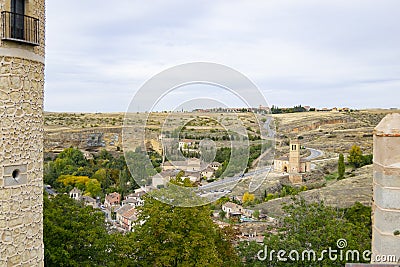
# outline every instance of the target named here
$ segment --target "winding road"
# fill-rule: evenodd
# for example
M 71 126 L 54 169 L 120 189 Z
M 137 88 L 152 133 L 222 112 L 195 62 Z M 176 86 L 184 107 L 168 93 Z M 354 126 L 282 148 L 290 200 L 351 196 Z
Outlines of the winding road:
M 311 148 L 305 148 L 311 152 L 310 156 L 309 156 L 303 159 L 309 160 L 310 160 L 310 161 L 323 155 L 324 154 L 323 151 Z
M 248 179 L 252 176 L 270 172 L 273 168 L 270 166 L 265 168 L 250 172 L 240 175 L 232 177 L 228 177 L 224 179 L 215 181 L 211 183 L 198 187 L 198 190 L 202 191 L 219 190 L 219 188 L 228 186 L 231 184 L 235 184 L 243 180 Z M 305 148 L 307 149 L 311 152 L 310 156 L 306 157 L 305 159 L 310 161 L 322 156 L 324 154 L 323 151 L 317 149 L 309 148 Z

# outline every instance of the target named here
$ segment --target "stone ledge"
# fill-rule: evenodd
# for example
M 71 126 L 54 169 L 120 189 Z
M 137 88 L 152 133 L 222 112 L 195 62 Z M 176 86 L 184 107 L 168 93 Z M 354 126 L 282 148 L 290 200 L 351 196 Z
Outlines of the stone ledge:
M 42 63 L 43 64 L 45 63 L 45 59 L 44 57 L 29 51 L 24 50 L 19 48 L 10 48 L 0 47 L 0 55 L 3 56 L 13 57 L 26 59 Z

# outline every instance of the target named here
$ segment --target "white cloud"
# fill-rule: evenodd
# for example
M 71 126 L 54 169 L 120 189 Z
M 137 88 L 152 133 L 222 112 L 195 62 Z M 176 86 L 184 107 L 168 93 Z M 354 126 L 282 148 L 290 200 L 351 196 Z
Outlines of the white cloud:
M 47 23 L 46 94 L 45 108 L 49 110 L 86 111 L 126 111 L 131 96 L 145 81 L 166 68 L 183 63 L 197 61 L 209 61 L 227 65 L 241 71 L 265 91 L 269 103 L 284 106 L 296 104 L 329 106 L 376 107 L 390 107 L 398 105 L 393 99 L 399 98 L 397 80 L 400 76 L 400 31 L 397 21 L 400 16 L 400 2 L 392 0 L 319 1 L 315 0 L 295 1 L 284 0 L 258 1 L 155 1 L 148 2 L 125 0 L 111 5 L 110 1 L 99 0 L 47 2 Z M 352 97 L 333 97 L 342 92 Z M 376 91 L 389 93 L 384 96 Z

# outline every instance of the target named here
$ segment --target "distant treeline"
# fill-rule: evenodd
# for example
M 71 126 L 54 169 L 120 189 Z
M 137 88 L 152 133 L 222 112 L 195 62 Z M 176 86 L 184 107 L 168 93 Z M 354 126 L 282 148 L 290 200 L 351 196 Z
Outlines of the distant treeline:
M 273 105 L 271 108 L 271 113 L 274 114 L 289 113 L 304 112 L 311 111 L 315 111 L 315 108 L 310 108 L 310 110 L 308 110 L 300 105 L 292 107 L 293 108 L 280 108 L 276 106 Z

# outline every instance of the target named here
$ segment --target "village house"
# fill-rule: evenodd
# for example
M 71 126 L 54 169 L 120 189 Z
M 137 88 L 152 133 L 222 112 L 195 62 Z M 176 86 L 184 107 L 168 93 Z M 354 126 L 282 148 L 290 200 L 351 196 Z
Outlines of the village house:
M 115 192 L 106 195 L 104 205 L 107 208 L 111 208 L 113 206 L 119 205 L 119 204 L 121 201 L 121 195 L 119 193 Z
M 81 200 L 83 201 L 86 206 L 92 206 L 94 208 L 98 208 L 98 203 L 97 205 L 96 199 L 93 198 L 89 196 L 82 196 Z
M 87 206 L 91 206 L 94 208 L 98 208 L 98 204 L 96 200 L 97 199 L 91 198 L 93 197 L 83 195 L 83 192 L 80 190 L 76 188 L 73 188 L 69 193 L 70 198 L 71 198 L 77 201 L 83 201 L 83 203 Z
M 75 186 L 69 193 L 70 198 L 72 198 L 76 200 L 76 201 L 80 201 L 82 196 L 82 191 L 78 189 Z
M 226 214 L 225 216 L 228 218 L 232 217 L 241 216 L 242 215 L 243 207 L 240 205 L 236 204 L 232 202 L 226 202 L 226 203 L 222 205 L 222 209 Z
M 142 206 L 144 203 L 145 202 L 141 199 L 130 198 L 126 198 L 126 199 L 122 201 L 122 205 L 131 205 L 137 207 Z
M 144 200 L 141 198 L 147 193 L 143 191 L 138 191 L 138 192 L 127 195 L 123 201 L 122 200 L 122 205 L 126 205 L 128 204 L 132 205 L 136 207 L 141 206 L 144 204 Z
M 80 150 L 84 156 L 86 160 L 90 160 L 94 159 L 94 156 L 88 151 L 84 150 Z
M 203 169 L 200 173 L 201 177 L 207 179 L 211 178 L 214 174 L 215 173 L 215 169 L 210 166 L 206 167 L 208 168 Z
M 131 231 L 133 225 L 137 218 L 136 216 L 137 214 L 135 207 L 129 204 L 126 204 L 119 208 L 115 211 L 116 216 L 116 220 L 119 224 L 121 227 L 127 231 Z
M 197 158 L 189 158 L 189 159 L 182 161 L 175 161 L 171 162 L 167 161 L 163 163 L 162 168 L 164 171 L 169 170 L 174 170 L 193 171 L 200 171 L 201 169 L 201 160 Z
M 156 188 L 160 188 L 165 186 L 170 180 L 172 178 L 176 177 L 176 176 L 179 172 L 179 170 L 167 169 L 169 170 L 164 170 L 161 172 L 151 177 L 152 181 L 152 186 Z
M 128 231 L 132 231 L 132 228 L 135 224 L 138 218 L 137 217 L 137 213 L 136 209 L 132 209 L 127 211 L 122 214 L 123 221 L 122 222 L 122 227 Z
M 188 178 L 192 183 L 199 182 L 201 178 L 201 175 L 199 171 L 185 171 L 183 176 L 182 179 Z

